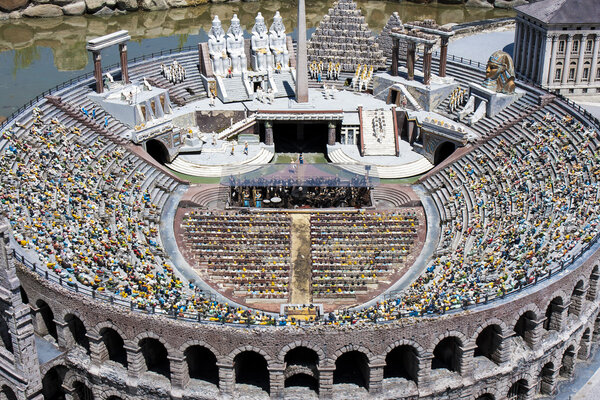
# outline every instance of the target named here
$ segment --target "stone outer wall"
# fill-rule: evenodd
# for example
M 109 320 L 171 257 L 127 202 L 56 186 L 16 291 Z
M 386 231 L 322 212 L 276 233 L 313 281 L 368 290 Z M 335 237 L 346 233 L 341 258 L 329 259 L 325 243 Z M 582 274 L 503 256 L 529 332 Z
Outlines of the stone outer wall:
M 557 274 L 546 286 L 534 287 L 535 291 L 451 315 L 428 319 L 404 320 L 400 323 L 343 327 L 330 326 L 249 328 L 187 322 L 163 316 L 142 314 L 95 301 L 47 281 L 22 265 L 18 265 L 18 275 L 32 307 L 36 333 L 43 330 L 43 324 L 36 306 L 39 299 L 45 301 L 52 310 L 57 327 L 57 343 L 67 353 L 41 367 L 43 375 L 51 366 L 64 365 L 69 369 L 63 387 L 76 380 L 88 384 L 97 398 L 104 399 L 110 394 L 120 393 L 121 398 L 142 399 L 160 398 L 169 395 L 173 398 L 204 398 L 190 384 L 184 352 L 188 347 L 195 344 L 204 346 L 216 356 L 219 373 L 219 388 L 202 390 L 208 398 L 215 397 L 217 389 L 226 398 L 235 391 L 233 358 L 246 349 L 262 354 L 267 363 L 270 377 L 271 398 L 279 398 L 282 394 L 286 369 L 284 358 L 289 350 L 302 345 L 318 353 L 319 397 L 331 398 L 336 359 L 349 350 L 362 352 L 368 359 L 368 389 L 371 397 L 384 398 L 402 397 L 423 398 L 472 399 L 489 392 L 496 399 L 506 398 L 510 385 L 525 378 L 527 393 L 522 399 L 529 399 L 540 390 L 541 372 L 544 365 L 552 361 L 555 370 L 550 378 L 544 377 L 551 389 L 555 387 L 559 372 L 566 376 L 572 373 L 572 359 L 562 359 L 566 349 L 572 345 L 578 358 L 588 358 L 593 344 L 600 336 L 598 285 L 598 251 L 573 272 Z M 383 380 L 386 355 L 398 345 L 411 345 L 418 358 L 416 385 L 402 380 Z M 166 347 L 170 364 L 171 380 L 147 371 L 138 342 L 145 337 L 157 338 Z M 458 352 L 458 372 L 431 368 L 434 349 L 441 340 L 452 335 L 461 343 Z M 100 337 L 102 327 L 112 327 L 124 339 L 128 365 L 127 369 L 111 361 L 105 363 L 106 350 Z M 497 325 L 500 330 L 496 339 L 500 344 L 493 356 L 495 363 L 482 356 L 474 357 L 478 335 L 489 325 Z M 69 313 L 77 316 L 84 324 L 90 344 L 90 355 L 74 344 L 66 326 L 65 318 Z M 519 318 L 528 310 L 536 315 L 528 325 L 531 329 L 524 335 L 530 346 L 513 330 Z M 558 330 L 546 330 L 543 326 L 549 303 L 558 296 L 562 299 L 562 306 L 554 309 L 551 326 Z M 587 339 L 581 339 L 587 329 Z

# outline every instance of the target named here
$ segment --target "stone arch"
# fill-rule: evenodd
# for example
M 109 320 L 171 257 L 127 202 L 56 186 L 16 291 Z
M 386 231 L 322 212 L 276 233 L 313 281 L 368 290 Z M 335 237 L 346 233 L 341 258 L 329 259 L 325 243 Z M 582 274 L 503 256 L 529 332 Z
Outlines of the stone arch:
M 369 363 L 369 356 L 364 352 L 350 347 L 359 348 L 363 346 L 346 346 L 346 351 L 344 351 L 336 358 L 335 365 L 335 369 L 333 375 L 333 384 L 347 383 L 352 384 L 369 389 L 370 370 Z
M 570 301 L 567 314 L 569 315 L 573 315 L 580 316 L 581 309 L 586 292 L 586 282 L 584 278 L 580 278 L 577 282 L 571 294 Z
M 65 393 L 62 386 L 63 384 L 64 378 L 68 370 L 66 366 L 59 364 L 60 365 L 55 365 L 49 368 L 47 372 L 43 374 L 42 381 L 42 394 L 45 400 L 58 400 L 64 397 Z
M 454 152 L 456 148 L 456 144 L 450 141 L 444 141 L 439 143 L 435 150 L 433 158 L 434 160 L 434 165 L 438 165 L 447 158 Z
M 67 331 L 70 337 L 67 343 L 74 343 L 82 347 L 89 354 L 90 350 L 90 346 L 89 341 L 87 335 L 87 330 L 83 322 L 79 317 L 72 313 L 69 313 L 64 316 L 64 321 L 67 325 Z
M 219 370 L 217 357 L 211 348 L 207 347 L 202 344 L 192 344 L 183 351 L 183 355 L 186 362 L 187 369 L 189 378 L 196 379 L 211 383 L 218 387 L 219 383 Z
M 233 367 L 235 383 L 238 384 L 247 384 L 259 387 L 266 392 L 270 394 L 270 375 L 268 367 L 269 361 L 264 355 L 252 349 L 248 349 L 240 351 L 236 351 L 235 349 L 236 354 L 233 357 Z
M 508 321 L 507 326 L 512 327 L 514 328 L 521 316 L 527 312 L 531 312 L 536 318 L 537 319 L 538 318 L 543 314 L 539 307 L 534 303 L 530 303 L 522 307 L 513 315 L 512 319 Z
M 579 342 L 579 348 L 577 356 L 580 360 L 587 360 L 590 355 L 592 330 L 590 326 L 585 326 Z
M 576 348 L 574 344 L 569 344 L 565 349 L 562 356 L 560 369 L 559 372 L 560 376 L 567 378 L 571 377 L 573 373 L 574 369 L 576 352 Z
M 325 352 L 318 346 L 316 346 L 309 342 L 305 341 L 294 341 L 294 342 L 286 344 L 277 355 L 277 360 L 282 363 L 284 363 L 286 354 L 295 348 L 300 347 L 304 347 L 313 350 L 318 355 L 319 363 L 323 362 L 326 358 Z
M 540 385 L 539 390 L 540 394 L 552 396 L 554 394 L 556 379 L 556 368 L 553 362 L 549 361 L 543 365 L 541 370 L 539 379 Z
M 462 360 L 463 354 L 463 348 L 466 341 L 464 337 L 460 332 L 454 331 L 449 331 L 439 336 L 434 348 L 432 352 L 433 356 L 431 363 L 431 369 L 448 369 L 449 371 L 461 373 Z
M 173 354 L 179 356 L 183 356 L 186 349 L 192 346 L 199 346 L 204 347 L 212 352 L 217 359 L 218 363 L 225 362 L 224 358 L 211 344 L 205 341 L 201 340 L 193 339 L 189 339 L 182 344 L 177 348 L 173 350 Z
M 2 394 L 6 399 L 7 400 L 17 400 L 17 399 L 16 395 L 11 387 L 7 385 L 2 385 L 0 389 L 0 394 Z
M 421 368 L 420 361 L 420 354 L 418 349 L 411 345 L 407 344 L 400 344 L 387 352 L 385 360 L 384 375 L 384 379 L 393 377 L 402 378 L 412 381 L 418 384 L 418 375 Z
M 284 387 L 298 386 L 302 387 L 306 387 L 318 393 L 319 387 L 319 364 L 321 359 L 318 351 L 313 346 L 309 347 L 297 345 L 287 350 L 285 354 L 283 362 L 284 366 Z
M 529 395 L 529 387 L 528 382 L 525 378 L 521 378 L 513 383 L 509 388 L 507 395 L 507 398 L 511 400 L 527 400 Z
M 56 324 L 54 320 L 54 314 L 52 310 L 48 304 L 42 299 L 38 299 L 35 304 L 37 308 L 36 317 L 36 322 L 37 332 L 40 336 L 44 336 L 49 335 L 56 341 L 58 341 L 57 329 Z
M 102 361 L 109 360 L 116 362 L 122 365 L 126 368 L 128 367 L 127 352 L 125 349 L 125 343 L 121 335 L 118 330 L 111 326 L 106 326 L 99 329 L 99 336 L 105 351 L 100 352 Z
M 521 314 L 515 323 L 513 329 L 517 336 L 521 337 L 526 344 L 531 348 L 534 346 L 535 338 L 534 332 L 537 325 L 537 321 L 538 317 L 533 311 L 527 310 Z
M 4 313 L 0 311 L 0 345 L 13 354 L 13 347 L 12 338 L 9 327 L 6 321 Z
M 495 389 L 491 388 L 487 387 L 489 388 L 483 388 L 474 394 L 473 399 L 478 400 L 494 400 L 498 397 Z
M 481 329 L 475 339 L 475 346 L 474 357 L 484 356 L 498 365 L 502 362 L 502 345 L 503 339 L 502 328 L 497 324 L 493 323 L 487 325 Z
M 138 344 L 145 362 L 146 370 L 152 372 L 165 376 L 168 379 L 170 379 L 171 368 L 169 359 L 168 358 L 168 352 L 167 348 L 161 339 L 154 337 L 156 335 L 147 335 L 139 339 Z
M 100 336 L 102 329 L 109 328 L 115 331 L 123 340 L 125 342 L 129 341 L 126 334 L 120 327 L 109 320 L 104 320 L 93 327 L 89 330 L 90 334 L 96 336 Z M 134 341 L 135 344 L 135 338 Z
M 452 331 L 447 331 L 436 336 L 430 345 L 430 348 L 427 349 L 428 353 L 432 353 L 439 342 L 446 338 L 451 337 L 456 337 L 460 341 L 463 346 L 469 343 L 469 339 L 462 332 L 454 330 L 450 330 Z
M 160 163 L 163 164 L 169 161 L 169 153 L 168 149 L 169 147 L 164 141 L 159 138 L 154 138 L 143 143 L 146 151 L 151 157 Z
M 543 325 L 544 329 L 549 330 L 561 331 L 563 323 L 563 316 L 566 305 L 565 300 L 566 296 L 562 295 L 556 295 L 549 303 L 546 308 L 545 315 L 546 319 Z
M 95 398 L 93 392 L 88 385 L 78 380 L 72 386 L 73 391 L 72 394 L 72 400 L 94 400 Z
M 352 351 L 357 351 L 362 353 L 366 355 L 367 358 L 369 363 L 373 362 L 375 357 L 369 349 L 363 346 L 359 345 L 350 344 L 337 349 L 334 353 L 334 357 L 332 357 L 336 360 L 345 353 Z
M 101 400 L 127 400 L 128 396 L 119 391 L 116 390 L 111 388 L 112 389 L 107 389 L 102 391 L 99 396 Z

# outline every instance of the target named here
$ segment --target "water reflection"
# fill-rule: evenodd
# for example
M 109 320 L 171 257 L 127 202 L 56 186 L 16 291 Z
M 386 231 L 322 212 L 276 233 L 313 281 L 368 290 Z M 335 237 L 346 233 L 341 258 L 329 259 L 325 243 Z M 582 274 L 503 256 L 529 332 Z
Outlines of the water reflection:
M 226 29 L 233 14 L 237 13 L 243 27 L 250 32 L 257 12 L 261 11 L 270 26 L 275 11 L 280 11 L 288 32 L 296 37 L 296 1 L 263 0 L 259 2 L 246 2 L 209 4 L 157 12 L 142 12 L 110 17 L 70 17 L 46 19 L 31 19 L 11 20 L 0 23 L 0 77 L 0 115 L 7 116 L 41 92 L 92 69 L 91 59 L 85 48 L 86 40 L 122 29 L 128 30 L 132 37 L 128 52 L 130 58 L 166 49 L 194 46 L 199 42 L 207 39 L 206 31 L 210 29 L 212 16 L 219 15 Z M 391 14 L 396 10 L 404 21 L 428 18 L 433 18 L 442 24 L 453 22 L 458 23 L 514 15 L 512 11 L 497 9 L 468 8 L 458 5 L 430 4 L 426 5 L 403 2 L 359 0 L 358 4 L 371 29 L 376 32 L 380 31 Z M 332 5 L 334 0 L 306 0 L 307 24 L 310 34 Z M 102 52 L 102 62 L 104 66 L 118 62 L 118 50 L 108 49 Z
M 14 53 L 14 69 L 25 68 L 40 55 L 34 50 L 22 50 L 38 47 L 49 47 L 54 55 L 54 65 L 60 71 L 71 71 L 84 69 L 88 63 L 88 56 L 85 50 L 85 42 L 89 39 L 122 29 L 129 31 L 133 41 L 140 43 L 145 40 L 162 37 L 178 36 L 178 45 L 182 46 L 205 39 L 205 30 L 209 30 L 212 16 L 218 15 L 226 27 L 234 13 L 240 18 L 242 26 L 249 31 L 253 25 L 256 13 L 260 11 L 269 23 L 277 10 L 281 11 L 288 33 L 296 29 L 296 1 L 287 1 L 264 0 L 259 2 L 208 4 L 193 7 L 154 12 L 141 12 L 110 17 L 72 17 L 45 19 L 24 19 L 10 21 L 0 24 L 0 52 L 11 50 L 20 50 Z M 398 11 L 403 21 L 428 18 L 434 18 L 441 24 L 452 22 L 457 23 L 497 17 L 515 15 L 512 11 L 497 9 L 467 8 L 463 6 L 435 4 L 424 5 L 404 2 L 376 1 L 360 0 L 358 4 L 370 27 L 376 32 L 380 31 L 392 12 Z M 307 0 L 307 27 L 315 27 L 333 3 L 320 0 Z

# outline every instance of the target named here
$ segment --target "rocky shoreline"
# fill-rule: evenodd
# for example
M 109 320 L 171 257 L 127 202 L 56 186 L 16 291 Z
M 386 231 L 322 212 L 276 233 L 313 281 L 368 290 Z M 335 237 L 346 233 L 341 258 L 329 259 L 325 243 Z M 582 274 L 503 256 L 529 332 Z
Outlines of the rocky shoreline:
M 210 3 L 240 2 L 238 0 L 0 0 L 0 20 L 16 19 L 24 17 L 29 18 L 43 18 L 50 17 L 90 15 L 103 16 L 117 15 L 135 11 L 156 11 L 174 8 L 190 7 Z M 453 4 L 460 6 L 490 8 L 510 8 L 529 2 L 526 0 L 493 0 L 493 5 L 487 0 L 405 0 L 417 3 L 434 3 Z M 260 0 L 241 0 L 245 2 L 254 2 Z

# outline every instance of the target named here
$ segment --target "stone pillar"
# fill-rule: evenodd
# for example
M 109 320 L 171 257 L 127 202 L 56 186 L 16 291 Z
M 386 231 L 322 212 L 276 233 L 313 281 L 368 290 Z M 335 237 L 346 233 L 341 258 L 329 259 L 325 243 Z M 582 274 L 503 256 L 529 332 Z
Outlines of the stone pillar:
M 108 351 L 103 341 L 101 336 L 97 336 L 93 335 L 88 332 L 86 335 L 88 339 L 90 347 L 90 359 L 92 363 L 98 366 L 105 361 L 109 359 Z
M 529 26 L 530 32 L 527 51 L 526 52 L 526 66 L 524 74 L 526 78 L 530 79 L 532 78 L 530 73 L 531 67 L 533 63 L 534 56 L 533 52 L 536 40 L 537 32 L 536 28 Z
M 370 374 L 368 388 L 370 395 L 379 394 L 383 391 L 383 384 L 384 370 L 385 364 L 370 364 L 369 367 Z
M 406 61 L 408 80 L 414 80 L 414 71 L 415 61 L 416 43 L 408 40 L 407 45 L 407 63 Z
M 227 364 L 217 363 L 219 370 L 219 389 L 222 394 L 232 394 L 234 390 L 235 384 L 235 379 L 233 365 Z
M 335 145 L 336 133 L 336 126 L 337 126 L 335 122 L 329 122 L 328 127 L 328 145 Z
M 511 332 L 505 336 L 500 336 L 500 341 L 497 348 L 492 355 L 492 359 L 496 362 L 500 364 L 506 363 L 510 362 L 511 358 L 511 353 L 512 349 L 510 343 L 512 342 L 507 339 L 513 336 Z
M 430 84 L 431 76 L 432 53 L 432 46 L 430 45 L 425 45 L 424 54 L 423 68 L 424 80 L 423 82 L 426 86 Z
M 319 368 L 319 399 L 329 399 L 332 397 L 333 381 L 334 368 L 332 367 L 329 368 L 325 367 L 323 368 Z
M 133 347 L 126 344 L 125 343 L 124 348 L 126 350 L 128 365 L 128 375 L 130 378 L 137 379 L 147 370 L 144 357 L 140 348 L 136 346 Z
M 101 55 L 100 51 L 93 51 L 92 53 L 94 65 L 94 75 L 96 82 L 96 92 L 99 93 L 103 93 L 102 67 L 101 64 Z
M 185 358 L 173 356 L 167 356 L 170 364 L 170 375 L 171 384 L 174 389 L 184 390 L 189 381 L 189 376 L 187 364 Z
M 473 372 L 473 363 L 475 347 L 466 347 L 459 350 L 462 354 L 459 354 L 460 359 L 459 370 L 461 376 L 471 376 Z
M 542 34 L 539 30 L 536 29 L 535 34 L 534 51 L 532 55 L 532 59 L 530 75 L 532 81 L 535 82 L 537 81 L 538 63 L 540 59 L 541 46 Z
M 595 302 L 597 297 L 597 293 L 599 277 L 597 274 L 591 274 L 590 279 L 586 296 L 586 300 L 593 302 Z
M 520 49 L 521 52 L 520 57 L 521 61 L 519 67 L 519 73 L 524 76 L 527 63 L 526 57 L 527 55 L 527 50 L 529 47 L 529 43 L 531 32 L 530 26 L 526 23 L 524 23 L 523 28 L 524 33 L 523 34 L 523 40 L 522 45 Z
M 395 38 L 392 38 L 393 43 L 392 52 L 391 74 L 393 76 L 397 76 L 398 74 L 398 69 L 399 47 L 399 39 Z
M 516 22 L 516 27 L 514 44 L 513 53 L 514 57 L 513 58 L 514 63 L 515 71 L 518 71 L 520 66 L 521 60 L 520 51 L 522 44 L 521 38 L 522 32 L 522 23 L 517 17 Z
M 440 57 L 439 64 L 439 69 L 438 73 L 439 77 L 445 77 L 446 75 L 447 54 L 448 48 L 448 44 L 449 38 L 445 36 L 441 38 Z
M 284 370 L 282 366 L 281 367 L 273 368 L 269 369 L 270 385 L 270 399 L 283 399 L 284 389 Z
M 576 73 L 575 83 L 580 84 L 582 80 L 584 60 L 586 42 L 587 40 L 587 34 L 582 34 L 580 41 L 579 48 L 578 63 Z
M 297 53 L 296 82 L 296 101 L 299 103 L 308 103 L 308 81 L 307 56 L 306 31 L 305 0 L 298 0 L 298 30 Z
M 551 36 L 552 43 L 550 52 L 551 56 L 548 75 L 547 78 L 547 83 L 548 85 L 552 85 L 554 81 L 555 74 L 556 60 L 556 54 L 558 50 L 557 47 L 556 43 L 558 38 L 555 34 Z
M 595 36 L 593 50 L 591 73 L 590 82 L 596 82 L 597 69 L 598 57 L 599 50 L 600 34 L 596 34 Z
M 120 60 L 121 69 L 122 77 L 122 82 L 125 83 L 130 83 L 128 72 L 127 51 L 127 44 L 125 43 L 121 43 L 123 44 L 119 44 Z
M 551 374 L 541 376 L 540 385 L 540 393 L 547 395 L 554 395 L 555 388 L 555 384 L 558 370 L 555 365 L 554 370 L 550 370 Z
M 568 311 L 570 304 L 558 305 L 554 304 L 552 307 L 552 318 L 550 322 L 549 330 L 553 330 L 561 332 L 564 326 L 564 322 L 566 319 Z
M 273 131 L 272 124 L 270 121 L 266 121 L 265 124 L 265 144 L 270 146 L 273 145 L 274 141 Z
M 433 384 L 431 375 L 431 367 L 433 356 L 430 352 L 422 355 L 422 357 L 418 358 L 417 377 L 417 384 L 420 390 L 421 389 L 429 388 L 428 387 Z
M 582 306 L 585 295 L 587 291 L 587 288 L 583 288 L 579 289 L 575 288 L 571 297 L 571 302 L 568 309 L 568 314 L 572 314 L 576 316 L 580 316 L 581 314 Z
M 570 66 L 570 59 L 572 47 L 573 34 L 568 34 L 568 35 L 565 48 L 565 59 L 563 69 L 563 74 L 561 78 L 561 84 L 565 85 L 568 79 L 568 78 Z
M 60 349 L 69 349 L 75 346 L 75 342 L 71 334 L 67 322 L 61 321 L 54 319 L 54 322 L 56 326 L 57 334 L 57 344 Z

